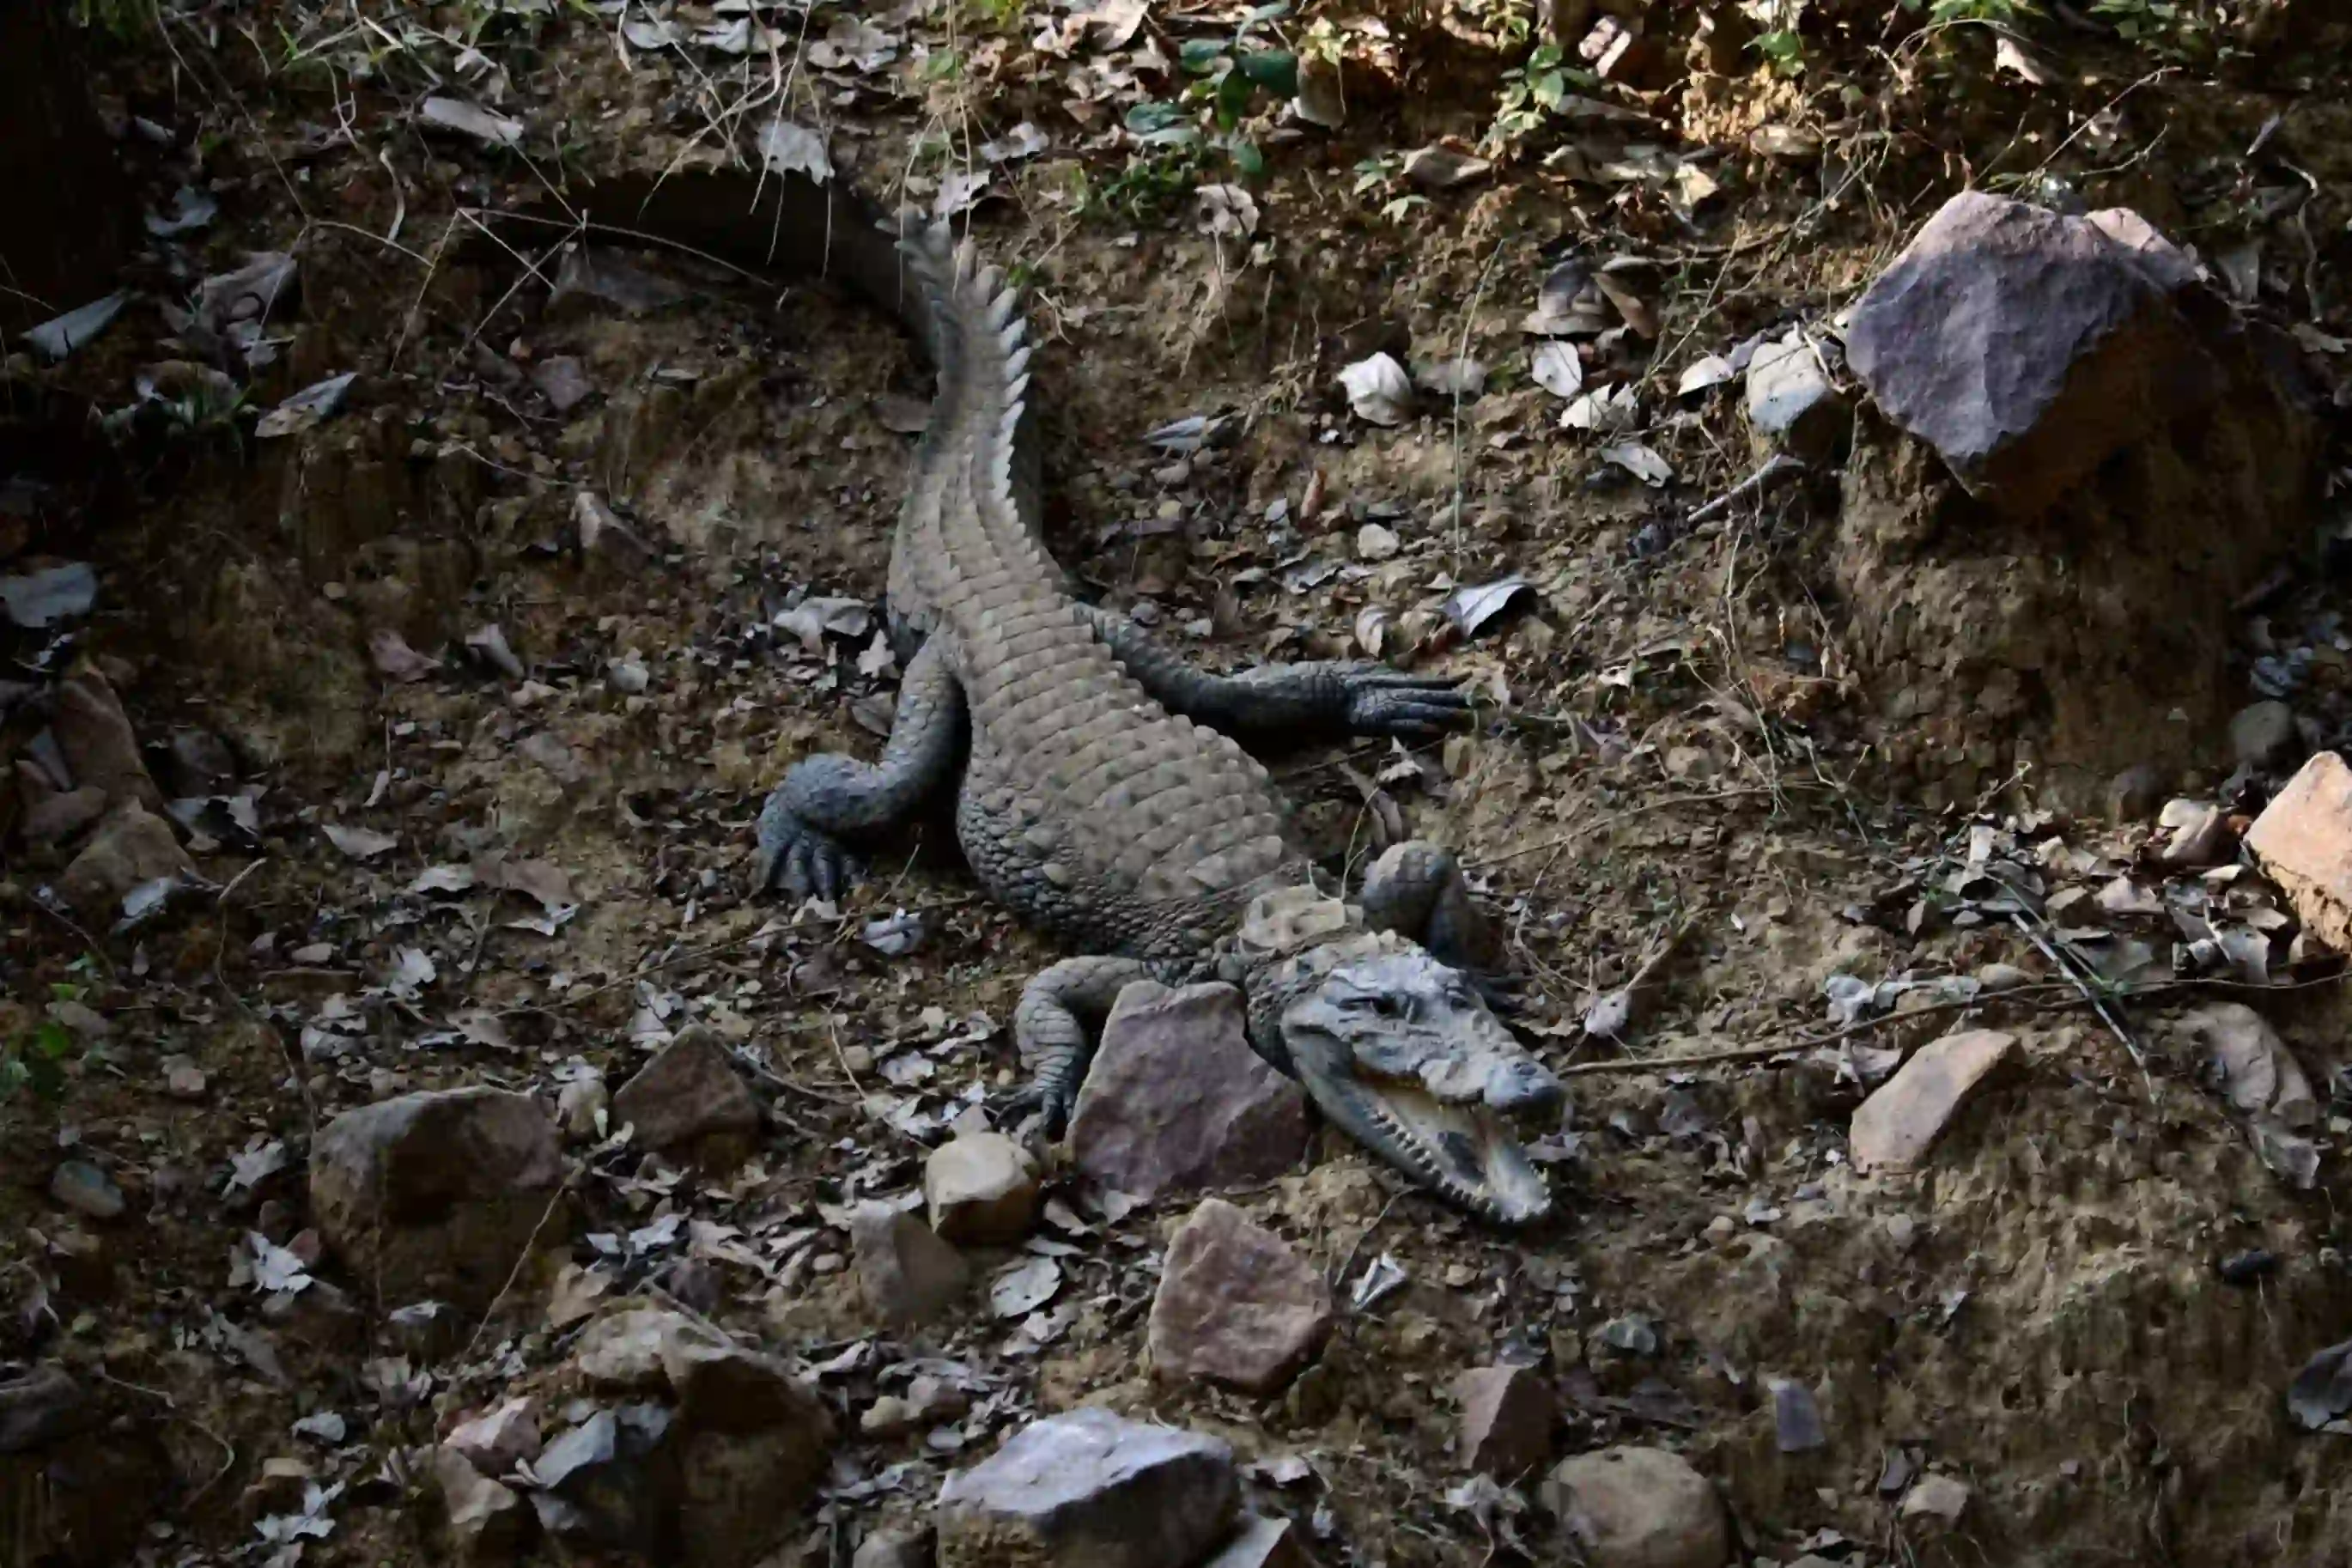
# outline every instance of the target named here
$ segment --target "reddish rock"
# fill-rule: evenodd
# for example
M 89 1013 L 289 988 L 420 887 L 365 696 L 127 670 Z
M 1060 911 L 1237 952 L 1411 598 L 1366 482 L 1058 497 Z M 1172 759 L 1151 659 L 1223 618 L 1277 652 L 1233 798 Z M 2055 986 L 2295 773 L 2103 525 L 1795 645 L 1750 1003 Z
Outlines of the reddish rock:
M 2200 343 L 2181 300 L 2197 281 L 2195 266 L 2133 214 L 2114 211 L 2077 218 L 1973 190 L 1950 199 L 1855 305 L 1844 333 L 1848 363 L 1893 421 L 1934 448 L 1967 490 L 2018 516 L 2038 513 L 2126 446 L 2160 437 L 2171 420 L 2213 403 L 2224 385 L 2221 367 Z
M 1238 1482 L 1230 1447 L 1211 1437 L 1084 1407 L 1035 1422 L 1016 1434 L 988 1459 L 948 1478 L 938 1497 L 939 1559 L 943 1568 L 992 1568 L 1013 1563 L 1050 1568 L 1189 1568 L 1226 1534 L 1238 1505 Z
M 1950 1034 L 1924 1046 L 1854 1111 L 1850 1130 L 1849 1152 L 1856 1172 L 1903 1171 L 1916 1168 L 1962 1107 L 1990 1079 L 2020 1062 L 2018 1041 L 2009 1034 L 1986 1029 Z
M 478 1313 L 497 1298 L 537 1231 L 545 1244 L 562 1241 L 564 1228 L 548 1216 L 559 1199 L 563 1169 L 553 1124 L 528 1095 L 477 1087 L 446 1091 L 415 1093 L 344 1113 L 322 1128 L 313 1144 L 309 1171 L 314 1219 L 328 1244 L 341 1257 L 352 1278 L 387 1307 L 434 1298 Z
M 2244 842 L 2262 868 L 2285 893 L 2306 932 L 2339 953 L 2352 952 L 2352 770 L 2336 752 L 2322 752 L 2311 756 L 2255 821 Z
M 1074 1163 L 1102 1185 L 1142 1198 L 1263 1182 L 1297 1165 L 1310 1132 L 1306 1095 L 1299 1087 L 1256 1055 L 1246 1040 L 1243 997 L 1231 984 L 1197 984 L 1175 990 L 1148 981 L 1123 988 L 1104 1027 L 1101 1042 L 1076 1102 L 1069 1135 Z
M 1257 1226 L 1230 1203 L 1213 1198 L 1204 1201 L 1181 1226 L 1171 1244 L 1149 1321 L 1149 1344 L 1154 1371 L 1165 1377 L 1200 1379 L 1260 1395 L 1277 1393 L 1317 1354 L 1334 1319 L 1331 1296 L 1321 1274 L 1272 1233 Z
M 638 1146 L 656 1151 L 686 1152 L 705 1165 L 723 1168 L 747 1156 L 761 1122 L 758 1101 L 731 1064 L 713 1031 L 700 1025 L 685 1028 L 611 1098 L 613 1121 L 634 1127 Z
M 1469 1468 L 1501 1478 L 1520 1476 L 1544 1464 L 1551 1456 L 1554 1399 L 1545 1378 L 1533 1367 L 1499 1365 L 1471 1369 L 1455 1379 L 1454 1391 L 1460 1405 L 1460 1458 Z

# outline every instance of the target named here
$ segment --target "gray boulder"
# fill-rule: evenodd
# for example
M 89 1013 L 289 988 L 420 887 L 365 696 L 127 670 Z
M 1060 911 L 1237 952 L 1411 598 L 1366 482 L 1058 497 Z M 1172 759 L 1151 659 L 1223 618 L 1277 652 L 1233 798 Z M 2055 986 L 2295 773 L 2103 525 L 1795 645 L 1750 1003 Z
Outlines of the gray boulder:
M 1855 305 L 1844 335 L 1853 371 L 1893 422 L 1930 446 L 1969 492 L 2018 516 L 2039 513 L 2123 447 L 2160 435 L 2170 421 L 2212 404 L 2225 386 L 2224 372 L 2202 344 L 2183 304 L 2200 281 L 2197 267 L 2135 215 L 2119 209 L 2074 218 L 1982 192 L 1965 192 L 1948 202 Z
M 938 1497 L 939 1559 L 943 1568 L 988 1568 L 1016 1563 L 1048 1568 L 1189 1568 L 1226 1534 L 1236 1514 L 1240 1495 L 1232 1450 L 1225 1443 L 1208 1436 L 1126 1418 L 1088 1406 L 1045 1418 L 1020 1431 L 992 1457 L 949 1478 Z

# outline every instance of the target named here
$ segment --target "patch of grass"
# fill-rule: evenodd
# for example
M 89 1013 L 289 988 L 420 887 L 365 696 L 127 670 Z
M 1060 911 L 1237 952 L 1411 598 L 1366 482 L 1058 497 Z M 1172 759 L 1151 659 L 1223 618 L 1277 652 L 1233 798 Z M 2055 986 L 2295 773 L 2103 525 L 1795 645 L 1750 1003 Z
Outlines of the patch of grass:
M 155 0 L 72 0 L 69 16 L 77 26 L 106 35 L 119 44 L 130 44 L 157 23 Z
M 0 1045 L 0 1100 L 9 1100 L 28 1093 L 53 1104 L 63 1097 L 67 1082 L 65 1065 L 73 1049 L 73 1037 L 64 1024 L 51 1017 Z M 51 988 L 54 998 L 62 1001 L 79 1001 L 84 993 L 81 985 L 58 984 Z

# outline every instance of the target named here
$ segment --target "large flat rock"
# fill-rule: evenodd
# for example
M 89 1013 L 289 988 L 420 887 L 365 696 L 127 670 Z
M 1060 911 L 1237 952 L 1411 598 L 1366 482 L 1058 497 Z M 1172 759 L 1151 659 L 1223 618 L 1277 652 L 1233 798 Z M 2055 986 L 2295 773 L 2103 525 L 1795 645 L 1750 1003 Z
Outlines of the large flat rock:
M 939 1557 L 943 1568 L 1189 1568 L 1226 1534 L 1236 1514 L 1240 1491 L 1231 1448 L 1216 1438 L 1125 1418 L 1091 1406 L 1048 1417 L 1024 1428 L 990 1458 L 949 1478 L 938 1497 Z
M 1242 994 L 1231 984 L 1207 984 L 1175 989 L 1141 981 L 1120 991 L 1076 1106 L 1069 1138 L 1077 1168 L 1105 1186 L 1143 1198 L 1263 1182 L 1296 1166 L 1305 1152 L 1309 1129 L 1306 1094 L 1298 1086 L 1256 1055 L 1248 1044 Z
M 2018 1065 L 2021 1052 L 2015 1037 L 2000 1031 L 1972 1030 L 1947 1035 L 1924 1046 L 1855 1110 L 1850 1129 L 1849 1151 L 1855 1170 L 1864 1173 L 1916 1170 L 1962 1109 L 1997 1073 Z

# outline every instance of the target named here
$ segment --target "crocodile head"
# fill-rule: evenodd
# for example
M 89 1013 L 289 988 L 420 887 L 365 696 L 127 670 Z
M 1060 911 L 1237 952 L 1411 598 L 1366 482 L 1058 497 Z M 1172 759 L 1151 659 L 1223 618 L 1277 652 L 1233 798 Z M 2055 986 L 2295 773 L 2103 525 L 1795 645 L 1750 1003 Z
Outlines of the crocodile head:
M 1359 933 L 1311 948 L 1260 972 L 1251 979 L 1253 1038 L 1287 1057 L 1286 1066 L 1328 1120 L 1422 1184 L 1479 1216 L 1514 1226 L 1540 1219 L 1552 1206 L 1549 1188 L 1508 1129 L 1508 1116 L 1556 1107 L 1565 1095 L 1559 1081 L 1523 1048 L 1488 1007 L 1467 976 L 1402 937 Z

